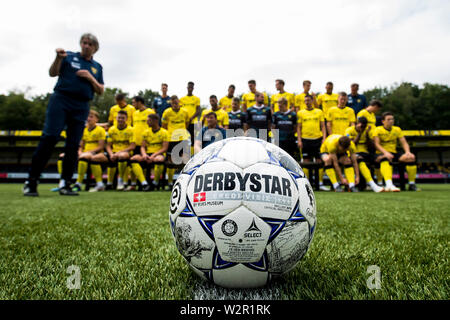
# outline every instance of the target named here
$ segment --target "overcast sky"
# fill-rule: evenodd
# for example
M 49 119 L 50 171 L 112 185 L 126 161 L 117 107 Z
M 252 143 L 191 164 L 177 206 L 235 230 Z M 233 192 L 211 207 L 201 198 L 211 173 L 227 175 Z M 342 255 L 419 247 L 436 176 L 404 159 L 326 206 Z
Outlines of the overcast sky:
M 2 18 L 0 22 L 0 93 L 6 93 L 10 90 L 30 88 L 29 94 L 52 92 L 56 79 L 48 77 L 48 69 L 54 58 L 54 51 L 58 46 L 71 51 L 79 51 L 79 36 L 85 32 L 92 32 L 99 38 L 100 48 L 94 58 L 103 65 L 105 86 L 121 88 L 132 95 L 141 89 L 159 90 L 162 82 L 169 83 L 169 94 L 185 95 L 187 81 L 194 81 L 196 85 L 194 93 L 200 97 L 203 104 L 207 104 L 209 95 L 216 94 L 219 98 L 225 95 L 229 84 L 235 84 L 239 93 L 248 91 L 247 80 L 256 79 L 257 89 L 275 93 L 274 83 L 277 78 L 285 79 L 287 92 L 300 92 L 302 80 L 312 80 L 312 91 L 323 92 L 326 81 L 334 81 L 336 91 L 349 91 L 350 83 L 359 82 L 361 91 L 378 86 L 390 86 L 396 82 L 409 81 L 420 85 L 426 82 L 450 84 L 450 0 L 364 1 L 359 0 L 307 1 L 190 0 L 138 1 L 26 1 L 16 0 L 2 3 Z

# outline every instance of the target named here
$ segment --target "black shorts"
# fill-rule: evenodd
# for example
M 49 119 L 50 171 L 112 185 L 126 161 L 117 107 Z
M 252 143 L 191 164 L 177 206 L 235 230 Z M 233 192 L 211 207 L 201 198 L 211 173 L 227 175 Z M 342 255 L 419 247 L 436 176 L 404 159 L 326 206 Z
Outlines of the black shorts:
M 360 153 L 356 153 L 357 157 L 357 162 L 365 162 L 367 164 L 373 163 L 374 159 L 374 155 L 369 153 L 363 152 L 358 152 Z
M 134 150 L 133 151 L 133 155 L 140 155 L 141 153 L 141 146 L 136 146 Z
M 321 156 L 320 149 L 322 142 L 322 138 L 314 139 L 301 139 L 303 147 L 302 148 L 302 152 L 303 158 L 311 159 L 314 158 L 319 159 Z
M 295 140 L 286 140 L 284 141 L 279 141 L 279 147 L 283 150 L 285 151 L 292 156 L 295 160 L 299 160 L 299 149 L 297 144 Z
M 391 162 L 390 163 L 394 162 L 398 162 L 400 157 L 405 153 L 400 152 L 398 153 L 392 153 L 394 156 Z M 375 157 L 375 159 L 377 159 L 383 156 L 383 154 L 376 154 Z M 380 163 L 386 161 L 388 161 L 388 159 L 386 158 L 382 159 L 381 159 Z
M 190 135 L 190 140 L 191 146 L 194 145 L 195 131 L 195 125 L 198 125 L 196 124 L 191 123 L 188 127 L 188 131 Z

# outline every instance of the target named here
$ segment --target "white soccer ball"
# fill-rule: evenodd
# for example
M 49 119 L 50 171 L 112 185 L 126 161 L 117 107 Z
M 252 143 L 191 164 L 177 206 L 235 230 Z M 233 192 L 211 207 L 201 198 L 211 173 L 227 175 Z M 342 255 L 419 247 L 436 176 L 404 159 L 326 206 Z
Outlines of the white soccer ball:
M 169 216 L 171 228 L 178 250 L 196 274 L 220 286 L 230 288 L 251 288 L 263 286 L 274 276 L 283 274 L 294 268 L 307 251 L 311 243 L 316 225 L 316 206 L 314 193 L 300 166 L 291 156 L 277 146 L 259 139 L 244 137 L 226 139 L 213 143 L 194 156 L 184 167 L 174 186 L 170 202 L 170 211 Z

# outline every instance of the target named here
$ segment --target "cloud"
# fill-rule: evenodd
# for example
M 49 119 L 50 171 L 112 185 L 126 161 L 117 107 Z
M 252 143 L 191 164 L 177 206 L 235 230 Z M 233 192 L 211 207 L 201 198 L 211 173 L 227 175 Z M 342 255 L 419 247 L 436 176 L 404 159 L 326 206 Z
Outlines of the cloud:
M 274 92 L 274 79 L 279 78 L 286 80 L 286 90 L 298 92 L 304 79 L 313 81 L 313 91 L 322 91 L 326 81 L 334 81 L 336 91 L 343 90 L 348 91 L 350 83 L 359 81 L 361 91 L 379 85 L 387 86 L 399 81 L 450 83 L 448 54 L 450 50 L 450 1 L 360 1 L 352 0 L 330 1 L 242 1 L 232 0 L 225 2 L 194 0 L 189 2 L 172 0 L 161 2 L 127 1 L 79 1 L 69 4 L 52 0 L 36 2 L 17 1 L 4 4 L 4 11 L 8 13 L 0 23 L 1 30 L 0 39 L 5 45 L 0 48 L 0 73 L 7 76 L 0 78 L 0 92 L 6 92 L 12 88 L 31 86 L 36 94 L 51 91 L 56 79 L 47 77 L 56 46 L 77 51 L 80 33 L 91 31 L 100 39 L 100 50 L 94 58 L 103 64 L 106 86 L 119 87 L 133 94 L 144 88 L 159 89 L 161 82 L 168 82 L 170 94 L 185 95 L 187 80 L 196 82 L 195 93 L 206 103 L 210 94 L 225 95 L 229 83 L 235 84 L 238 92 L 246 92 L 249 78 L 256 79 L 260 90 Z

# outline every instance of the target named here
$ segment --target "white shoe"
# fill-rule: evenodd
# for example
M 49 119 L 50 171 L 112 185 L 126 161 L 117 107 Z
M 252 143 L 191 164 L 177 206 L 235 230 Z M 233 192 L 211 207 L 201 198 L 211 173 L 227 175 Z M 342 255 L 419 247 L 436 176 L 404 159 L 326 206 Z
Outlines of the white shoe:
M 387 192 L 398 192 L 402 191 L 398 188 L 394 186 L 390 187 L 386 187 L 384 190 Z
M 96 192 L 103 191 L 105 190 L 105 186 L 104 185 L 102 186 L 97 186 L 95 187 L 90 189 L 89 192 Z
M 372 189 L 375 193 L 377 193 L 384 192 L 385 190 L 385 188 L 383 187 L 381 187 L 377 185 L 377 186 Z
M 117 185 L 117 189 L 115 190 L 122 191 L 123 191 L 125 187 L 124 188 L 124 183 L 118 183 Z
M 325 186 L 326 185 L 320 185 L 319 188 L 319 190 L 324 191 L 330 191 L 330 188 Z

